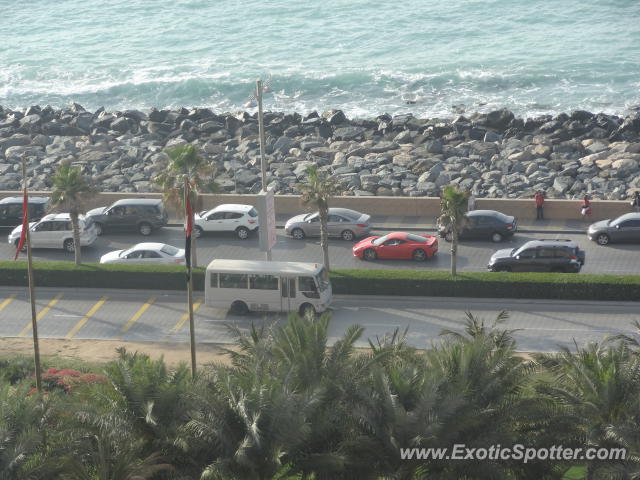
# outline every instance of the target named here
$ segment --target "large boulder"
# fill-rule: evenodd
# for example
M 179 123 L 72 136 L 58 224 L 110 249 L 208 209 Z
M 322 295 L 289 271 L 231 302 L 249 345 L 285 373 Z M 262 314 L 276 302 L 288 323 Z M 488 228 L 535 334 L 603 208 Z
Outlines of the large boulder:
M 341 127 L 334 130 L 333 136 L 334 140 L 349 140 L 362 139 L 366 129 L 361 127 L 353 127 Z

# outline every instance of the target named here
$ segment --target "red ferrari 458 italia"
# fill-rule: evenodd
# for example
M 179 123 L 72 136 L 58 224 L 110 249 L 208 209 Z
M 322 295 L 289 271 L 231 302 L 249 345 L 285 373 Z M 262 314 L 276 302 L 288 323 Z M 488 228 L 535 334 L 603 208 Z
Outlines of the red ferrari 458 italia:
M 365 239 L 354 245 L 352 250 L 354 256 L 365 260 L 386 259 L 412 259 L 416 261 L 424 261 L 425 259 L 432 258 L 438 250 L 438 241 L 436 237 L 431 235 L 420 235 L 404 232 L 393 232 L 383 236 L 372 236 Z

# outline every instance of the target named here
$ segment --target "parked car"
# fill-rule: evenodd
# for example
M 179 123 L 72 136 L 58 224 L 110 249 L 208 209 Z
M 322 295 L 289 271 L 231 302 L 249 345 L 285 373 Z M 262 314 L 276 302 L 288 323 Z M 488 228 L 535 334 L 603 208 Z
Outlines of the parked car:
M 586 260 L 586 253 L 572 240 L 541 240 L 529 241 L 519 248 L 499 250 L 492 255 L 487 268 L 491 271 L 536 272 L 569 272 L 576 273 L 580 271 Z
M 438 250 L 438 241 L 436 237 L 431 235 L 420 235 L 404 232 L 393 232 L 383 236 L 372 236 L 362 240 L 353 246 L 352 251 L 354 256 L 365 260 L 386 259 L 412 259 L 416 261 L 421 261 L 432 258 Z
M 466 215 L 466 223 L 458 238 L 462 240 L 469 239 L 490 239 L 494 242 L 500 242 L 513 236 L 517 229 L 517 219 L 513 216 L 509 216 L 497 211 L 491 210 L 471 210 Z M 437 229 L 440 236 L 445 238 L 448 242 L 452 241 L 452 233 L 449 225 L 440 224 L 440 219 L 437 220 Z
M 238 238 L 243 239 L 247 239 L 251 233 L 257 230 L 259 225 L 258 218 L 258 212 L 252 205 L 232 204 L 222 204 L 208 211 L 204 211 L 194 216 L 194 230 L 196 237 L 200 237 L 204 232 L 235 232 Z
M 331 237 L 339 237 L 346 241 L 350 241 L 357 237 L 363 237 L 371 231 L 370 216 L 350 209 L 342 208 L 329 208 L 328 223 L 328 235 Z M 298 215 L 288 220 L 285 225 L 285 233 L 296 239 L 303 239 L 308 236 L 313 237 L 320 236 L 320 217 L 318 212 Z
M 0 228 L 16 227 L 22 224 L 23 208 L 23 197 L 7 197 L 0 200 Z M 28 199 L 29 221 L 39 221 L 46 213 L 49 207 L 49 197 L 38 197 L 30 196 Z
M 126 250 L 118 250 L 109 252 L 100 258 L 100 263 L 148 264 L 181 264 L 185 262 L 185 253 L 184 249 L 179 249 L 173 246 L 161 243 L 140 243 Z
M 604 246 L 614 242 L 640 242 L 640 213 L 627 213 L 613 220 L 609 219 L 593 223 L 589 227 L 587 233 L 589 239 L 595 241 L 600 245 Z
M 168 216 L 161 199 L 123 199 L 117 201 L 109 207 L 101 207 L 87 211 L 87 216 L 91 217 L 95 223 L 97 234 L 100 235 L 105 232 L 126 231 L 136 231 L 145 236 L 150 235 L 154 230 L 166 225 L 168 221 Z
M 39 221 L 30 223 L 30 239 L 32 248 L 62 248 L 69 252 L 74 252 L 73 232 L 70 217 L 68 213 L 63 213 L 59 214 L 48 214 Z M 80 215 L 79 218 L 80 242 L 80 246 L 90 246 L 97 240 L 97 234 L 93 222 L 90 218 Z M 22 227 L 21 225 L 11 231 L 8 237 L 8 243 L 17 246 L 21 235 Z

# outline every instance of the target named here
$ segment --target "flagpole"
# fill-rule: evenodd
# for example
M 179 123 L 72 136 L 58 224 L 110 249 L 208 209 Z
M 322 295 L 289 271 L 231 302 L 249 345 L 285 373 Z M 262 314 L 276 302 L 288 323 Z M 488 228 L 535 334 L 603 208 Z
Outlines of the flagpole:
M 192 274 L 191 259 L 185 258 L 187 269 L 187 287 L 188 307 L 189 317 L 190 339 L 191 366 L 192 376 L 194 379 L 196 375 L 196 356 L 195 333 L 193 309 L 193 293 Z M 189 185 L 188 178 L 185 182 L 185 196 L 184 201 L 185 207 L 185 211 L 187 218 L 187 224 L 186 228 L 187 242 L 191 243 L 192 216 L 193 214 L 190 202 Z M 191 255 L 190 248 L 186 253 L 190 256 Z
M 27 251 L 28 280 L 31 311 L 32 328 L 33 338 L 36 385 L 38 392 L 42 392 L 41 367 L 40 360 L 39 339 L 37 327 L 37 322 L 33 274 L 32 253 L 30 240 L 28 196 L 27 178 L 26 171 L 26 157 L 22 156 L 23 192 L 23 196 L 28 200 L 23 202 L 23 214 L 26 219 L 26 229 L 23 221 L 23 228 L 25 232 Z

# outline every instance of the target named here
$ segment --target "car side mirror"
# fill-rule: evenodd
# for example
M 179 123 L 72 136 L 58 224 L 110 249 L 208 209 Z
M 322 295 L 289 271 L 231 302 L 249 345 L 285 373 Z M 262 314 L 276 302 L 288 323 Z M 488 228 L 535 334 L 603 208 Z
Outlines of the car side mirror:
M 518 260 L 522 259 L 521 258 L 521 255 L 517 255 L 516 258 Z
M 620 229 L 620 225 L 619 224 L 615 226 L 616 229 Z

